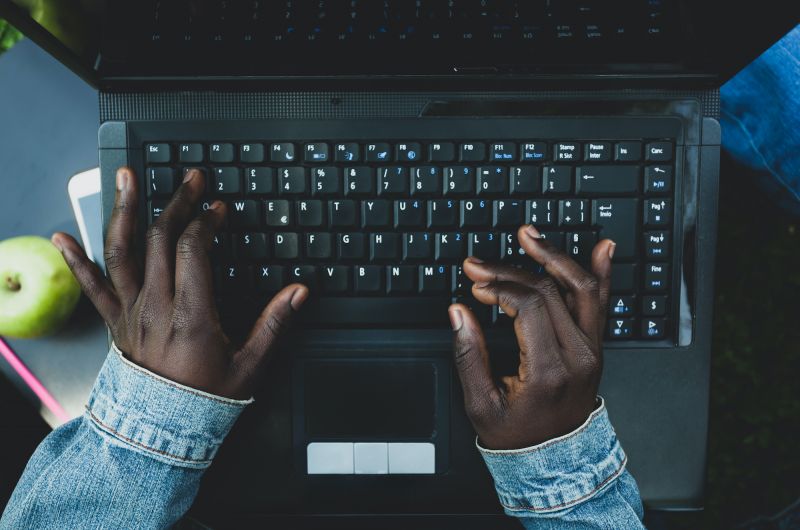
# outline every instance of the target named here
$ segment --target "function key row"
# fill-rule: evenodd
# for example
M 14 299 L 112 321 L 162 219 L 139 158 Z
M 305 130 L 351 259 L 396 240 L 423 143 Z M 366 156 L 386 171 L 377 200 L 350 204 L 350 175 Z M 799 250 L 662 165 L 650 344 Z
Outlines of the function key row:
M 479 142 L 466 142 L 458 144 L 451 142 L 432 143 L 425 145 L 418 142 L 403 142 L 392 144 L 384 142 L 364 143 L 349 142 L 330 144 L 326 142 L 298 143 L 212 143 L 207 145 L 199 143 L 183 143 L 173 146 L 167 143 L 152 143 L 145 146 L 146 161 L 150 164 L 167 164 L 175 161 L 188 164 L 209 162 L 216 163 L 262 163 L 266 161 L 277 163 L 291 163 L 301 161 L 308 163 L 349 162 L 385 163 L 396 162 L 417 162 L 427 160 L 433 162 L 452 162 L 457 160 L 464 162 L 536 162 L 552 159 L 561 162 L 577 162 L 581 161 L 602 162 L 610 161 L 625 162 L 636 162 L 644 159 L 651 162 L 667 162 L 673 159 L 673 143 L 668 141 L 656 141 L 645 144 L 639 141 L 609 142 L 556 142 L 550 148 L 547 142 L 536 141 L 528 143 L 500 142 L 491 143 Z

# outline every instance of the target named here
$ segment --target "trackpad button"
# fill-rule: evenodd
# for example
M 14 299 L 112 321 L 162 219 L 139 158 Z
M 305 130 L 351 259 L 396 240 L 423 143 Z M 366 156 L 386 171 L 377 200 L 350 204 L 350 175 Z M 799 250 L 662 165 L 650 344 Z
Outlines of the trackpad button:
M 388 443 L 389 469 L 389 474 L 433 474 L 435 471 L 435 448 L 433 443 Z

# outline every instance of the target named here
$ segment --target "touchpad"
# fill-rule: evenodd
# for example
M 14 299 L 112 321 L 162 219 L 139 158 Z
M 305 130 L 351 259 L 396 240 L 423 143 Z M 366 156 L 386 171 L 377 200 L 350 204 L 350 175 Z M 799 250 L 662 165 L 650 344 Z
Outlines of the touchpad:
M 345 437 L 355 439 L 381 439 L 432 438 L 436 428 L 437 366 L 435 362 L 407 361 L 402 360 L 360 361 L 314 361 L 305 364 L 303 382 L 305 435 L 310 438 Z

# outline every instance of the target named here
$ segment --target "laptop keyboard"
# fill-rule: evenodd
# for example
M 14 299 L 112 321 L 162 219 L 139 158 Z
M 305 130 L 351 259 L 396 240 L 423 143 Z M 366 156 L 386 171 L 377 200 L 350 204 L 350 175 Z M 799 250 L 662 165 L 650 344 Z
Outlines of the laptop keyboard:
M 298 141 L 287 138 L 236 142 L 155 142 L 143 144 L 150 223 L 159 216 L 188 168 L 199 167 L 207 174 L 207 193 L 202 209 L 218 198 L 229 205 L 229 227 L 215 237 L 212 258 L 222 316 L 240 314 L 250 302 L 254 313 L 270 295 L 293 281 L 308 284 L 315 296 L 305 315 L 309 325 L 321 327 L 426 327 L 447 325 L 446 307 L 454 300 L 468 304 L 486 326 L 506 326 L 511 322 L 497 307 L 483 306 L 470 297 L 470 284 L 460 265 L 467 256 L 512 264 L 538 272 L 540 268 L 521 251 L 516 235 L 519 225 L 533 223 L 546 239 L 586 266 L 594 243 L 607 236 L 616 242 L 607 338 L 611 340 L 653 340 L 670 338 L 673 206 L 675 141 L 669 138 L 649 138 L 467 141 L 413 140 Z

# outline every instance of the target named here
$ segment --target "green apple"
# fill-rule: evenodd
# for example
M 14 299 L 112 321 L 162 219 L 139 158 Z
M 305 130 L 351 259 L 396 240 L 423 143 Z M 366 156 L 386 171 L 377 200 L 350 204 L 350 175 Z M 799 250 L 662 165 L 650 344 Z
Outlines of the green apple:
M 61 254 L 49 240 L 36 236 L 23 236 L 13 238 L 0 242 L 0 334 L 16 338 L 31 338 L 53 333 L 69 318 L 80 297 L 80 287 L 64 260 Z

